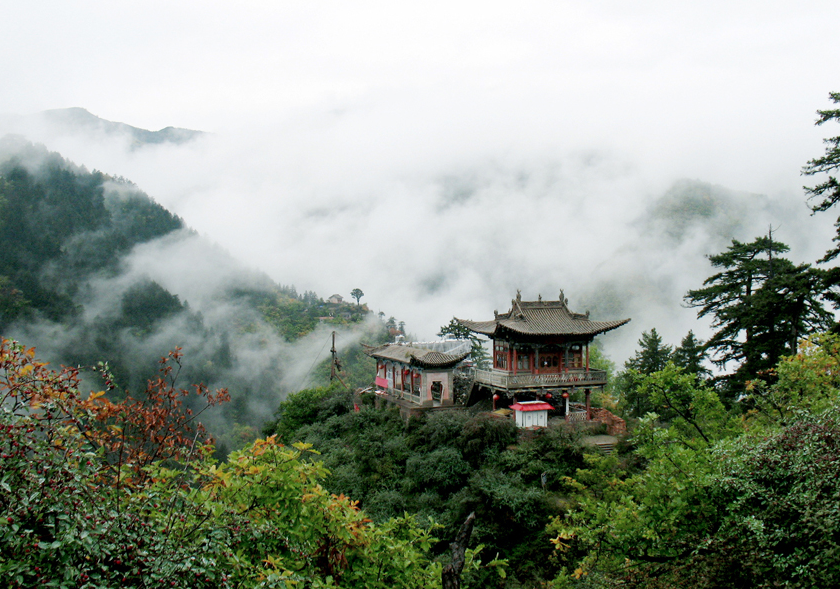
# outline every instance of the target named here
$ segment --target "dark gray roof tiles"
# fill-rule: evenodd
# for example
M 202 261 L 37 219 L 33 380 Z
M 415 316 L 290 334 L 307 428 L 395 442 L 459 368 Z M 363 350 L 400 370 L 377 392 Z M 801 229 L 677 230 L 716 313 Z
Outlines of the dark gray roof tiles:
M 385 345 L 365 350 L 368 355 L 375 358 L 390 360 L 425 368 L 452 368 L 468 356 L 469 352 L 461 354 L 450 354 L 413 346 L 409 344 L 385 344 Z
M 570 312 L 561 291 L 561 299 L 553 301 L 521 301 L 518 295 L 512 302 L 511 310 L 506 313 L 497 315 L 495 319 L 490 321 L 473 321 L 456 318 L 458 322 L 474 332 L 493 337 L 502 336 L 506 330 L 520 335 L 545 336 L 592 336 L 609 331 L 628 323 L 630 319 L 610 321 L 589 321 L 588 312 L 584 314 Z

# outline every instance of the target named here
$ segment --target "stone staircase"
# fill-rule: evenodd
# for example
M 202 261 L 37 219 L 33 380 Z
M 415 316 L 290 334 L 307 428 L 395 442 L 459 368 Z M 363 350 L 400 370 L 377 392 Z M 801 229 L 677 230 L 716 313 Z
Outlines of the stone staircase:
M 613 453 L 615 445 L 619 441 L 616 437 L 608 435 L 596 435 L 594 436 L 587 436 L 582 439 L 582 442 L 588 447 L 595 448 L 603 454 L 608 455 Z
M 597 442 L 594 444 L 603 454 L 608 455 L 612 454 L 615 444 L 611 442 Z

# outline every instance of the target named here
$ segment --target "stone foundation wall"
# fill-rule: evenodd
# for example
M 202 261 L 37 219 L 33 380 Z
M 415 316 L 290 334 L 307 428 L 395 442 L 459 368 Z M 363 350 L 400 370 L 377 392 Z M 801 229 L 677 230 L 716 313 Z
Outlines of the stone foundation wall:
M 626 434 L 627 430 L 625 420 L 613 414 L 606 409 L 593 407 L 591 410 L 592 416 L 592 420 L 600 423 L 604 423 L 607 427 L 608 434 L 615 436 Z

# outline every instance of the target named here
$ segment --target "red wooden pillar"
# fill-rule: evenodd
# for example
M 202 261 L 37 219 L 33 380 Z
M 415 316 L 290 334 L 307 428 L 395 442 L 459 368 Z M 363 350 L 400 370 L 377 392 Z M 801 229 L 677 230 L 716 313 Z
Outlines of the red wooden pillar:
M 587 341 L 586 348 L 586 371 L 588 374 L 590 367 L 590 361 L 589 348 L 589 344 Z
M 513 375 L 515 376 L 517 372 L 517 351 L 515 347 L 513 349 L 513 363 L 512 361 Z
M 587 388 L 585 391 L 585 399 L 586 411 L 587 421 L 591 421 L 592 417 L 590 397 L 591 393 L 591 390 Z

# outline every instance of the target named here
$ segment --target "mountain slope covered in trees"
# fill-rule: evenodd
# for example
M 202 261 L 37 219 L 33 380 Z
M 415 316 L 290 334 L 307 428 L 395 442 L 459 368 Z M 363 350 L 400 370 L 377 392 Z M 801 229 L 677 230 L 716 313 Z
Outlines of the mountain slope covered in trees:
M 351 348 L 361 338 L 377 344 L 386 336 L 382 321 L 367 322 L 367 307 L 349 303 L 329 304 L 311 291 L 299 295 L 294 287 L 274 284 L 266 275 L 246 268 L 188 228 L 184 223 L 127 180 L 82 168 L 43 148 L 11 136 L 0 142 L 0 287 L 0 333 L 38 346 L 40 353 L 56 363 L 87 367 L 106 361 L 121 388 L 136 390 L 152 376 L 155 360 L 178 346 L 186 353 L 183 378 L 231 389 L 233 398 L 214 430 L 230 432 L 238 426 L 257 427 L 289 390 L 297 390 L 303 383 L 324 384 L 330 372 L 314 362 L 333 328 L 340 331 L 339 345 L 358 360 L 367 361 Z M 349 363 L 351 386 L 367 374 Z

